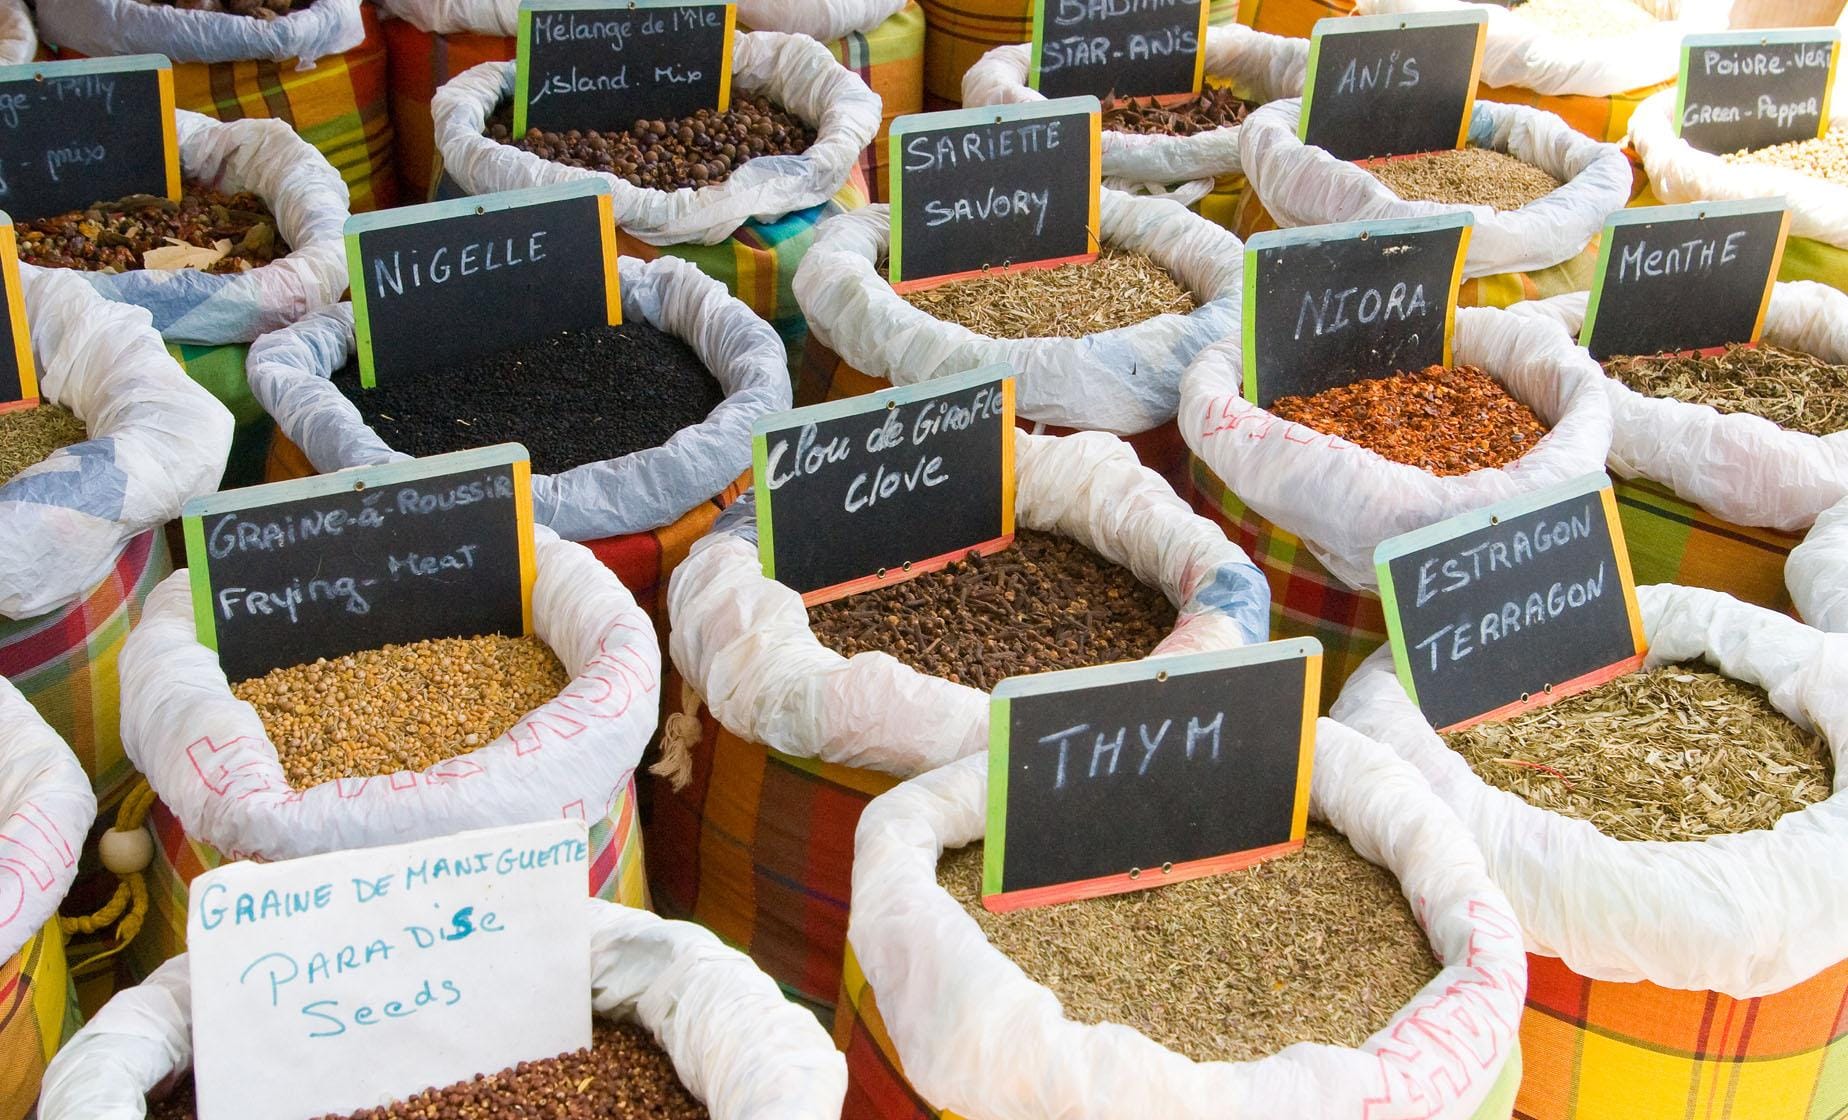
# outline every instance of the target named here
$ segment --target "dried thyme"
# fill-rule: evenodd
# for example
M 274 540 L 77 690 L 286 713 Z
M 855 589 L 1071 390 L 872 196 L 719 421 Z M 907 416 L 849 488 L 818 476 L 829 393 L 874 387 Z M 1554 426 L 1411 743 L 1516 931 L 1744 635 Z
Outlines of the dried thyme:
M 1619 840 L 1689 841 L 1771 827 L 1783 816 L 1829 797 L 1834 766 L 1826 744 L 1779 713 L 1760 689 L 1690 664 L 1624 675 L 1605 685 L 1499 722 L 1480 724 L 1445 737 L 1484 781 L 1540 807 L 1588 822 Z
M 1361 858 L 1339 833 L 1311 824 L 1303 851 L 1228 874 L 1126 894 L 995 915 L 980 906 L 982 844 L 946 853 L 938 868 L 938 882 L 973 916 L 990 943 L 1058 997 L 1068 1018 L 1082 1023 L 1121 1023 L 1196 1061 L 1249 1061 L 1305 1041 L 1353 1047 L 1381 1028 L 1441 969 L 1393 875 Z
M 1107 249 L 1093 262 L 985 275 L 905 294 L 904 300 L 934 317 L 993 338 L 1080 337 L 1133 325 L 1162 314 L 1188 314 L 1198 307 L 1193 297 L 1162 267 L 1145 254 Z
M 1670 354 L 1613 358 L 1602 363 L 1607 373 L 1638 393 L 1712 407 L 1723 413 L 1746 413 L 1764 418 L 1790 430 L 1821 436 L 1848 429 L 1848 364 L 1829 364 L 1815 357 L 1761 343 L 1757 346 L 1733 345 L 1720 355 Z

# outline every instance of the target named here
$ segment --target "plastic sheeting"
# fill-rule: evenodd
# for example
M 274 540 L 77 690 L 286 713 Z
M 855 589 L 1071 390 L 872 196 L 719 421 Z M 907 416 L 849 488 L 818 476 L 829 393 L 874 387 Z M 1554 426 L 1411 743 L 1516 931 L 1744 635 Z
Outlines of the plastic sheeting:
M 281 859 L 446 835 L 458 831 L 558 817 L 562 807 L 579 806 L 585 819 L 597 821 L 622 794 L 659 717 L 660 657 L 654 626 L 620 582 L 586 549 L 539 529 L 533 595 L 534 634 L 556 654 L 573 680 L 555 697 L 488 744 L 410 775 L 326 782 L 301 791 L 291 789 L 256 710 L 234 697 L 215 651 L 197 641 L 188 573 L 180 569 L 154 589 L 120 656 L 122 727 L 125 752 L 189 834 L 232 858 Z
M 1152 135 L 1106 130 L 1102 134 L 1102 173 L 1129 185 L 1171 185 L 1240 173 L 1238 124 L 1190 136 Z M 1302 95 L 1308 56 L 1309 41 L 1267 34 L 1236 24 L 1209 27 L 1204 50 L 1207 81 L 1230 86 L 1241 98 L 1259 103 Z M 1043 101 L 1044 96 L 1027 85 L 1031 52 L 1030 43 L 995 47 L 965 73 L 962 82 L 963 105 L 970 107 Z
M 747 497 L 728 509 L 675 572 L 669 589 L 670 651 L 674 665 L 723 726 L 734 734 L 791 755 L 909 777 L 986 748 L 988 732 L 988 694 L 914 670 L 882 651 L 842 657 L 814 637 L 799 593 L 763 575 L 757 549 L 754 502 Z M 1217 650 L 1265 641 L 1268 633 L 1269 590 L 1259 570 L 1212 523 L 1192 513 L 1157 474 L 1140 466 L 1128 445 L 1108 435 L 1036 436 L 1020 433 L 1016 440 L 1016 514 L 1018 527 L 1061 533 L 1126 567 L 1180 606 L 1180 619 L 1154 654 Z
M 1356 0 L 1355 14 L 1369 15 L 1417 12 L 1487 12 L 1487 24 L 1481 79 L 1488 86 L 1521 88 L 1548 95 L 1611 96 L 1675 79 L 1679 69 L 1681 41 L 1686 35 L 1727 30 L 1731 0 L 1635 0 L 1635 4 L 1656 17 L 1656 24 L 1627 34 L 1603 36 L 1557 33 L 1519 15 L 1510 7 L 1459 0 Z
M 1199 307 L 1187 315 L 1164 314 L 1130 326 L 1076 338 L 994 339 L 939 319 L 904 302 L 877 268 L 889 242 L 888 206 L 875 205 L 827 220 L 797 271 L 793 289 L 813 335 L 855 370 L 897 385 L 914 384 L 992 364 L 1006 364 L 1016 371 L 1018 415 L 1047 424 L 1132 435 L 1166 423 L 1175 416 L 1181 372 L 1194 355 L 1214 340 L 1239 333 L 1243 244 L 1228 231 L 1168 200 L 1138 198 L 1105 189 L 1101 195 L 1100 234 L 1104 246 L 1148 254 L 1196 297 Z
M 22 0 L 0 0 L 0 65 L 17 65 L 33 61 L 37 54 L 39 43 L 31 11 Z
M 343 226 L 349 215 L 348 188 L 325 157 L 280 120 L 257 119 L 223 122 L 181 109 L 176 113 L 182 166 L 186 180 L 229 193 L 251 190 L 267 203 L 276 218 L 277 233 L 290 247 L 289 254 L 267 265 L 237 273 L 215 274 L 193 269 L 79 273 L 105 297 L 149 309 L 157 328 L 168 341 L 210 345 L 245 343 L 335 302 L 348 286 Z
M 0 487 L 0 615 L 20 620 L 71 604 L 107 576 L 130 538 L 177 517 L 185 500 L 215 490 L 229 454 L 233 425 L 232 414 L 188 378 L 168 353 L 146 310 L 104 300 L 75 271 L 20 266 L 41 398 L 67 406 L 86 424 L 88 439 L 56 451 Z
M 1452 345 L 1454 364 L 1480 367 L 1531 408 L 1551 430 L 1525 455 L 1506 466 L 1447 477 L 1391 461 L 1363 447 L 1282 420 L 1243 398 L 1242 340 L 1235 334 L 1201 353 L 1183 379 L 1179 427 L 1188 445 L 1241 501 L 1262 516 L 1301 539 L 1321 563 L 1351 588 L 1375 590 L 1374 549 L 1381 541 L 1467 511 L 1604 469 L 1612 437 L 1612 418 L 1602 370 L 1559 324 L 1495 309 L 1459 308 Z
M 0 677 L 0 849 L 7 851 L 8 873 L 0 890 L 0 961 L 10 958 L 53 917 L 77 874 L 79 854 L 98 810 L 89 780 L 72 751 L 12 684 Z
M 299 69 L 311 68 L 318 59 L 350 50 L 364 39 L 360 0 L 317 0 L 307 8 L 267 22 L 235 13 L 195 10 L 141 0 L 38 0 L 38 25 L 46 41 L 91 57 L 160 53 L 177 63 L 264 60 L 279 62 L 299 59 Z
M 980 839 L 985 830 L 988 759 L 980 754 L 904 783 L 870 803 L 857 830 L 849 939 L 910 1082 L 933 1107 L 984 1120 L 1082 1120 L 1404 1116 L 1464 1120 L 1475 1113 L 1514 1054 L 1526 985 L 1526 965 L 1517 924 L 1470 838 L 1412 771 L 1383 748 L 1325 719 L 1319 721 L 1309 812 L 1346 836 L 1361 856 L 1390 870 L 1415 908 L 1444 970 L 1357 1049 L 1305 1042 L 1252 1062 L 1194 1062 L 1119 1024 L 1084 1025 L 1066 1018 L 1056 997 L 989 944 L 972 918 L 936 882 L 940 852 Z
M 786 1001 L 777 986 L 742 954 L 721 944 L 714 935 L 691 923 L 664 920 L 647 912 L 591 899 L 585 903 L 591 928 L 592 1007 L 597 1015 L 641 1024 L 668 1054 L 683 1085 L 707 1106 L 714 1120 L 831 1120 L 839 1116 L 846 1087 L 846 1065 L 813 1015 Z M 60 1052 L 47 1071 L 38 1109 L 39 1120 L 145 1120 L 147 1093 L 190 1067 L 192 1060 L 189 962 L 184 955 L 165 963 L 143 983 L 117 994 Z
M 1282 228 L 1349 221 L 1422 217 L 1468 211 L 1474 220 L 1464 271 L 1464 279 L 1547 268 L 1576 256 L 1598 235 L 1608 215 L 1626 205 L 1632 190 L 1632 170 L 1621 149 L 1574 131 L 1557 115 L 1526 106 L 1476 101 L 1467 144 L 1507 153 L 1546 171 L 1565 185 L 1516 211 L 1402 199 L 1365 169 L 1297 139 L 1302 101 L 1296 98 L 1269 103 L 1252 114 L 1240 130 L 1241 164 L 1259 199 Z
M 1764 688 L 1780 713 L 1823 736 L 1836 760 L 1834 793 L 1828 800 L 1782 817 L 1773 828 L 1686 842 L 1625 842 L 1606 836 L 1591 824 L 1529 805 L 1518 796 L 1486 785 L 1437 735 L 1399 684 L 1388 649 L 1379 650 L 1351 679 L 1332 710 L 1334 718 L 1386 743 L 1415 766 L 1482 845 L 1490 876 L 1509 896 L 1533 953 L 1560 958 L 1570 970 L 1593 979 L 1621 982 L 1647 981 L 1666 988 L 1716 991 L 1741 999 L 1781 992 L 1848 957 L 1848 759 L 1848 645 L 1801 623 L 1714 591 L 1669 585 L 1639 587 L 1650 668 L 1699 659 L 1733 679 Z
M 739 32 L 734 40 L 733 90 L 740 94 L 763 94 L 817 128 L 817 140 L 804 154 L 753 158 L 718 185 L 665 191 L 638 187 L 616 176 L 555 163 L 485 136 L 487 117 L 513 93 L 515 63 L 482 63 L 442 85 L 432 102 L 435 141 L 446 173 L 471 195 L 599 177 L 611 185 L 616 226 L 638 240 L 655 245 L 721 243 L 749 219 L 768 221 L 827 202 L 847 180 L 881 124 L 881 102 L 859 77 L 839 65 L 825 46 L 804 36 L 767 32 Z
M 662 445 L 576 467 L 556 475 L 533 475 L 535 519 L 568 540 L 588 540 L 655 529 L 669 524 L 722 491 L 751 465 L 751 427 L 759 417 L 790 408 L 791 391 L 781 343 L 772 328 L 690 263 L 666 257 L 647 262 L 621 256 L 619 265 L 625 321 L 642 321 L 688 342 L 727 394 L 702 423 L 682 429 Z M 389 447 L 362 419 L 358 409 L 328 379 L 351 360 L 355 347 L 352 305 L 339 304 L 260 340 L 250 350 L 248 374 L 253 394 L 320 472 L 409 458 Z

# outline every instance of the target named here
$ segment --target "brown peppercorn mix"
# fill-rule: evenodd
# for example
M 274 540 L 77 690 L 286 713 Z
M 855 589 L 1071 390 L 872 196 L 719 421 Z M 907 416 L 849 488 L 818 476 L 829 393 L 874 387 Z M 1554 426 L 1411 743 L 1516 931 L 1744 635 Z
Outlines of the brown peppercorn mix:
M 183 10 L 226 13 L 247 16 L 265 21 L 275 20 L 296 11 L 304 10 L 312 5 L 315 0 L 141 0 L 152 5 L 173 7 Z
M 1531 451 L 1549 430 L 1532 411 L 1478 367 L 1434 367 L 1359 381 L 1307 397 L 1295 396 L 1276 399 L 1268 411 L 1280 418 L 1362 446 L 1396 462 L 1446 476 L 1505 466 Z
M 1102 126 L 1105 130 L 1141 134 L 1190 136 L 1241 123 L 1255 106 L 1223 88 L 1207 87 L 1199 95 L 1164 106 L 1155 98 L 1119 98 L 1112 94 L 1102 99 Z
M 430 1089 L 386 1107 L 363 1109 L 344 1117 L 328 1116 L 320 1120 L 579 1120 L 709 1120 L 708 1110 L 682 1085 L 666 1052 L 639 1025 L 596 1021 L 591 1047 L 548 1059 L 526 1062 L 446 1087 Z M 193 1083 L 189 1076 L 165 1099 L 149 1107 L 148 1120 L 197 1120 Z
M 532 710 L 553 699 L 570 681 L 553 652 L 535 638 L 491 635 L 476 638 L 431 640 L 381 648 L 279 669 L 233 686 L 233 695 L 256 708 L 291 786 L 302 790 L 327 781 L 420 770 L 490 743 Z
M 820 642 L 845 656 L 883 650 L 915 670 L 986 691 L 1010 676 L 1138 659 L 1148 655 L 1171 631 L 1178 615 L 1161 591 L 1140 583 L 1128 569 L 1115 565 L 1066 537 L 1022 529 L 1009 549 L 991 556 L 975 556 L 908 581 L 809 608 L 810 625 Z
M 32 265 L 116 273 L 142 269 L 146 252 L 177 242 L 206 249 L 223 239 L 231 243 L 230 253 L 202 270 L 213 273 L 237 273 L 267 264 L 290 252 L 266 204 L 251 191 L 228 194 L 193 185 L 185 188 L 178 202 L 160 196 L 138 195 L 16 225 L 20 259 Z
M 758 156 L 802 154 L 816 141 L 817 133 L 809 124 L 762 96 L 733 96 L 730 108 L 722 112 L 703 108 L 689 117 L 636 121 L 629 125 L 608 130 L 572 130 L 561 133 L 530 129 L 519 139 L 511 137 L 511 105 L 503 105 L 489 120 L 487 137 L 551 161 L 615 175 L 639 187 L 668 191 L 721 184 L 740 166 Z

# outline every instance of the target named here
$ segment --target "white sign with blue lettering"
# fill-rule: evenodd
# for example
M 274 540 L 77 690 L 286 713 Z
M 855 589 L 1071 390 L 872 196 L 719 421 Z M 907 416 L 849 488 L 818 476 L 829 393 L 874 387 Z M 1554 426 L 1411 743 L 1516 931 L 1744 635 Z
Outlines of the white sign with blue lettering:
M 588 835 L 583 821 L 559 820 L 456 834 L 433 840 L 269 863 L 235 862 L 203 874 L 191 884 L 187 927 L 199 1120 L 297 1120 L 373 1107 L 515 1064 L 582 1048 L 590 1043 L 589 925 L 585 902 L 589 868 Z

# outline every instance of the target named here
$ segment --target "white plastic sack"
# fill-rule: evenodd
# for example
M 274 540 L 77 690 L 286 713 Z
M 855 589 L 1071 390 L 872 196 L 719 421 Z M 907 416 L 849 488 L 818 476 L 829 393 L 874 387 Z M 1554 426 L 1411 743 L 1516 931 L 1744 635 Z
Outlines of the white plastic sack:
M 1211 179 L 1240 172 L 1238 124 L 1191 136 L 1148 135 L 1106 130 L 1102 134 L 1102 174 L 1133 184 L 1171 185 L 1198 179 Z M 1206 77 L 1211 81 L 1227 83 L 1241 98 L 1258 103 L 1302 95 L 1308 55 L 1308 41 L 1263 33 L 1239 24 L 1209 27 L 1204 48 Z M 962 76 L 963 105 L 971 107 L 1044 101 L 1044 96 L 1027 85 L 1031 51 L 1030 44 L 1010 44 L 991 49 Z
M 854 33 L 867 33 L 904 8 L 906 0 L 739 0 L 737 14 L 741 25 L 756 30 L 801 34 L 826 42 Z M 517 35 L 517 0 L 380 0 L 380 8 L 392 18 L 404 19 L 419 30 L 439 35 L 470 34 L 510 37 Z
M 1614 424 L 1609 467 L 1624 478 L 1642 477 L 1658 483 L 1714 515 L 1737 523 L 1797 533 L 1807 529 L 1823 511 L 1848 497 L 1848 430 L 1821 437 L 1781 428 L 1769 420 L 1743 413 L 1723 414 L 1710 407 L 1646 396 L 1606 377 Z M 1762 336 L 1765 343 L 1804 352 L 1829 363 L 1848 363 L 1848 293 L 1812 281 L 1775 284 Z M 1579 292 L 1515 305 L 1511 313 L 1543 317 L 1561 324 L 1575 339 L 1582 327 L 1589 293 Z
M 319 58 L 351 50 L 365 38 L 359 0 L 316 0 L 310 7 L 270 21 L 232 13 L 195 10 L 141 0 L 37 0 L 38 23 L 45 41 L 90 57 L 159 53 L 178 63 L 266 60 L 277 62 L 297 60 L 297 69 L 311 69 Z
M 909 1081 L 930 1105 L 976 1120 L 1071 1120 L 1269 1118 L 1296 1120 L 1398 1116 L 1459 1120 L 1474 1116 L 1515 1051 L 1526 986 L 1526 964 L 1514 916 L 1466 833 L 1409 768 L 1378 746 L 1326 719 L 1319 720 L 1309 813 L 1346 836 L 1361 856 L 1394 872 L 1445 968 L 1384 1026 L 1357 1049 L 1305 1042 L 1252 1062 L 1194 1062 L 1121 1024 L 1084 1025 L 1066 1018 L 1056 997 L 988 943 L 975 921 L 936 882 L 940 853 L 982 838 L 985 830 L 988 760 L 980 754 L 904 783 L 870 802 L 857 827 L 848 938 Z
M 1848 633 L 1848 497 L 1819 516 L 1802 543 L 1792 549 L 1786 560 L 1785 578 L 1793 603 L 1804 620 L 1818 629 L 1833 633 Z
M 189 834 L 232 858 L 279 859 L 429 838 L 460 831 L 558 817 L 562 807 L 580 805 L 585 819 L 600 820 L 625 791 L 634 767 L 658 720 L 660 655 L 653 625 L 625 588 L 588 550 L 539 529 L 533 597 L 534 634 L 555 653 L 573 680 L 556 697 L 480 748 L 409 775 L 325 782 L 303 791 L 291 790 L 256 710 L 233 696 L 216 652 L 197 642 L 188 572 L 180 568 L 153 590 L 119 657 L 124 751 Z
M 1172 201 L 1134 197 L 1107 189 L 1101 193 L 1100 236 L 1105 246 L 1148 254 L 1196 297 L 1199 307 L 1187 315 L 1164 314 L 1130 326 L 1077 338 L 994 339 L 937 318 L 903 301 L 877 267 L 889 244 L 888 206 L 875 204 L 825 221 L 798 268 L 792 287 L 813 336 L 857 371 L 904 386 L 1000 362 L 1016 371 L 1018 415 L 1040 423 L 1132 435 L 1163 424 L 1174 418 L 1181 370 L 1207 344 L 1240 330 L 1243 246 L 1233 234 Z
M 882 651 L 842 657 L 815 638 L 799 593 L 761 574 L 752 497 L 730 506 L 672 575 L 668 595 L 671 656 L 682 677 L 729 732 L 788 754 L 903 776 L 920 773 L 987 748 L 988 693 L 914 670 Z M 1179 620 L 1156 654 L 1218 650 L 1265 641 L 1268 635 L 1269 587 L 1249 558 L 1212 523 L 1195 515 L 1158 474 L 1140 466 L 1129 445 L 1099 432 L 1057 437 L 1019 434 L 1015 446 L 1017 527 L 1058 532 L 1125 566 L 1181 607 Z
M 1352 589 L 1377 589 L 1372 552 L 1381 541 L 1468 511 L 1603 469 L 1612 438 L 1611 411 L 1600 366 L 1557 324 L 1486 307 L 1457 309 L 1453 348 L 1453 364 L 1481 367 L 1552 429 L 1528 453 L 1507 466 L 1446 477 L 1392 461 L 1362 447 L 1285 421 L 1243 399 L 1242 340 L 1236 333 L 1202 353 L 1183 378 L 1179 425 L 1184 441 L 1244 504 L 1302 540 L 1318 560 Z
M 1520 88 L 1546 95 L 1611 96 L 1676 79 L 1679 67 L 1681 39 L 1687 35 L 1728 29 L 1731 0 L 1634 0 L 1658 20 L 1655 24 L 1626 35 L 1594 36 L 1557 34 L 1501 5 L 1460 0 L 1356 0 L 1355 14 L 1366 15 L 1480 10 L 1488 14 L 1481 78 L 1487 86 Z
M 758 418 L 791 407 L 791 389 L 780 340 L 772 328 L 697 267 L 671 256 L 647 262 L 619 257 L 624 320 L 644 322 L 687 341 L 728 395 L 701 423 L 682 429 L 661 446 L 532 478 L 536 521 L 571 541 L 653 530 L 672 523 L 726 488 L 751 465 L 751 427 Z M 355 343 L 352 304 L 343 302 L 261 339 L 251 349 L 246 369 L 253 394 L 320 472 L 410 458 L 388 446 L 362 419 L 359 410 L 328 380 L 352 359 Z
M 1729 201 L 1784 196 L 1790 213 L 1790 236 L 1818 241 L 1839 249 L 1848 249 L 1848 187 L 1782 167 L 1726 163 L 1721 156 L 1698 150 L 1675 134 L 1674 120 L 1677 92 L 1673 87 L 1651 96 L 1638 106 L 1630 121 L 1628 140 L 1643 163 L 1651 191 L 1660 202 L 1669 204 L 1711 200 Z M 1848 67 L 1837 78 L 1832 104 L 1841 107 L 1848 99 Z M 1838 112 L 1831 129 L 1848 129 L 1848 121 Z
M 241 273 L 214 274 L 192 269 L 80 273 L 94 288 L 111 299 L 144 307 L 154 314 L 154 324 L 168 341 L 209 345 L 249 342 L 336 301 L 348 286 L 343 226 L 349 215 L 348 187 L 324 156 L 280 120 L 258 119 L 223 122 L 182 109 L 176 112 L 181 163 L 186 180 L 229 193 L 252 190 L 271 207 L 279 236 L 290 246 L 290 253 L 270 264 Z
M 88 427 L 88 440 L 60 449 L 0 487 L 0 616 L 22 620 L 72 603 L 102 581 L 132 538 L 177 516 L 185 500 L 215 490 L 229 454 L 233 416 L 187 376 L 167 351 L 146 310 L 102 299 L 76 272 L 20 265 L 41 397 L 71 409 Z
M 12 958 L 55 914 L 77 873 L 78 857 L 97 812 L 90 781 L 70 748 L 12 684 L 0 677 L 0 849 L 6 853 L 5 873 L 0 875 L 0 962 Z
M 846 1065 L 813 1015 L 788 1002 L 772 980 L 748 959 L 696 924 L 661 919 L 647 912 L 593 899 L 586 902 L 591 923 L 592 1006 L 597 1015 L 641 1024 L 667 1052 L 682 1083 L 707 1106 L 714 1120 L 837 1120 L 846 1089 Z M 165 962 L 143 984 L 120 991 L 65 1045 L 48 1068 L 39 1100 L 38 1120 L 145 1120 L 145 1094 L 189 1070 L 192 1062 L 190 988 L 186 955 Z
M 749 219 L 769 221 L 829 201 L 847 180 L 881 124 L 881 100 L 859 76 L 839 65 L 825 46 L 807 37 L 770 32 L 739 32 L 734 39 L 732 88 L 739 94 L 763 94 L 817 128 L 817 141 L 801 155 L 757 157 L 740 166 L 720 185 L 665 191 L 639 187 L 615 176 L 550 161 L 486 137 L 487 119 L 499 104 L 513 95 L 515 63 L 480 63 L 445 83 L 431 100 L 435 141 L 445 172 L 470 195 L 596 178 L 611 184 L 616 227 L 639 240 L 654 245 L 721 243 Z
M 1555 114 L 1523 105 L 1476 101 L 1467 144 L 1507 153 L 1544 170 L 1565 184 L 1550 194 L 1516 210 L 1404 200 L 1365 169 L 1297 139 L 1302 102 L 1297 98 L 1267 104 L 1249 116 L 1239 132 L 1242 166 L 1257 195 L 1281 228 L 1351 221 L 1423 217 L 1467 211 L 1475 217 L 1463 275 L 1468 278 L 1538 270 L 1565 262 L 1580 253 L 1601 230 L 1607 216 L 1628 204 L 1633 170 L 1620 148 L 1577 133 Z
M 0 0 L 0 65 L 17 65 L 33 61 L 38 51 L 38 40 L 32 13 L 23 0 Z
M 1834 793 L 1827 801 L 1785 816 L 1772 828 L 1690 842 L 1625 842 L 1606 836 L 1591 824 L 1529 805 L 1517 795 L 1488 787 L 1434 732 L 1395 676 L 1389 648 L 1379 650 L 1351 677 L 1333 708 L 1333 718 L 1387 744 L 1417 768 L 1483 847 L 1490 876 L 1511 900 L 1531 952 L 1559 958 L 1573 971 L 1596 980 L 1651 983 L 1673 989 L 1714 990 L 1738 999 L 1769 995 L 1804 981 L 1848 955 L 1848 756 L 1848 645 L 1779 613 L 1741 602 L 1719 592 L 1670 584 L 1638 588 L 1651 667 L 1698 659 L 1738 681 L 1761 686 L 1781 713 L 1823 736 L 1836 760 Z

